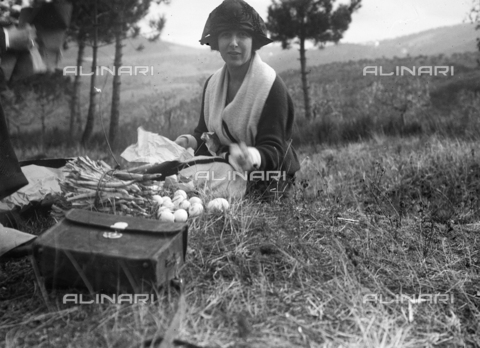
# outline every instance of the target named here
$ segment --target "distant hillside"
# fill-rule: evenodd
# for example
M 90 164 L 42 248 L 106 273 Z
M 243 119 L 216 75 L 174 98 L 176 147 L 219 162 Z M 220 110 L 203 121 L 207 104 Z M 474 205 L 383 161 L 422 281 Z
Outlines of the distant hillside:
M 336 62 L 354 61 L 364 59 L 388 58 L 425 55 L 440 55 L 438 54 L 450 55 L 455 53 L 476 52 L 476 38 L 480 36 L 480 31 L 475 31 L 475 24 L 460 24 L 458 25 L 433 29 L 414 34 L 368 44 L 340 44 L 328 47 L 324 49 L 310 49 L 307 53 L 307 62 L 308 66 L 314 66 Z M 283 50 L 279 47 L 271 46 L 267 46 L 262 49 L 262 58 L 278 71 L 282 71 L 290 69 L 299 69 L 299 64 L 298 59 L 299 55 L 297 47 L 293 47 L 289 50 Z
M 456 53 L 472 52 L 476 50 L 476 40 L 480 35 L 480 31 L 475 31 L 475 24 L 468 23 L 459 25 L 439 28 L 429 30 L 419 33 L 401 37 L 396 39 L 382 41 L 379 48 L 389 53 L 384 55 L 388 57 L 392 54 L 410 54 L 411 56 L 426 55 L 436 55 L 440 54 L 449 55 Z
M 125 40 L 123 49 L 122 66 L 145 66 L 152 67 L 153 74 L 133 76 L 122 75 L 121 97 L 122 103 L 129 101 L 135 101 L 152 94 L 174 94 L 177 100 L 186 99 L 195 95 L 205 79 L 221 66 L 222 61 L 219 55 L 211 52 L 209 48 L 193 48 L 162 41 L 150 42 L 142 37 L 131 40 Z M 113 67 L 114 45 L 100 47 L 98 55 L 98 65 Z M 77 47 L 73 46 L 65 51 L 60 67 L 76 65 Z M 103 76 L 98 77 L 97 85 L 109 94 L 111 90 L 112 77 L 106 71 Z M 87 48 L 84 55 L 83 72 L 90 73 L 92 57 L 91 48 Z M 83 84 L 82 91 L 83 96 L 88 96 L 89 76 L 82 77 Z M 141 51 L 136 49 L 142 47 Z
M 480 31 L 475 31 L 475 24 L 460 24 L 452 26 L 433 29 L 397 38 L 366 44 L 358 44 L 342 43 L 330 46 L 324 49 L 311 49 L 307 51 L 308 65 L 313 66 L 334 62 L 365 59 L 386 58 L 425 55 L 436 55 L 440 54 L 449 55 L 456 53 L 472 52 L 476 51 L 476 40 L 480 35 Z M 217 53 L 213 52 L 207 47 L 194 48 L 161 41 L 152 43 L 142 37 L 125 41 L 124 52 L 124 64 L 140 63 L 151 64 L 159 66 L 172 64 L 177 67 L 181 76 L 193 72 L 213 71 L 221 65 L 221 60 Z M 298 48 L 294 46 L 288 50 L 282 50 L 278 44 L 266 46 L 260 50 L 262 58 L 279 71 L 298 67 Z M 101 47 L 99 55 L 101 64 L 112 64 L 114 53 L 114 45 Z M 63 66 L 75 64 L 77 48 L 73 47 L 64 53 Z M 87 51 L 85 57 L 91 56 L 91 52 Z M 139 46 L 143 46 L 143 50 L 136 50 Z M 169 72 L 178 72 L 175 70 L 165 69 Z
M 213 52 L 207 47 L 194 48 L 161 41 L 152 43 L 144 38 L 140 37 L 135 39 L 125 41 L 124 48 L 123 65 L 144 65 L 153 66 L 154 76 L 122 76 L 122 95 L 126 99 L 137 99 L 154 91 L 173 93 L 179 98 L 184 98 L 197 92 L 200 85 L 206 77 L 222 66 L 223 62 L 218 52 Z M 401 57 L 425 55 L 437 55 L 442 54 L 446 56 L 456 53 L 476 52 L 476 38 L 480 36 L 480 31 L 475 31 L 474 24 L 460 24 L 453 26 L 434 29 L 410 35 L 369 44 L 341 44 L 329 46 L 324 49 L 310 49 L 307 53 L 307 65 L 312 68 L 324 64 L 369 59 Z M 260 50 L 261 57 L 278 72 L 294 69 L 299 70 L 299 57 L 298 48 L 294 46 L 288 50 L 282 50 L 278 44 L 273 44 L 265 47 Z M 114 45 L 99 48 L 99 64 L 109 66 L 113 65 Z M 77 52 L 77 48 L 73 46 L 64 52 L 62 66 L 75 65 Z M 87 49 L 85 54 L 84 71 L 90 72 L 91 50 Z M 89 77 L 83 77 L 86 82 Z M 138 46 L 143 49 L 137 51 Z

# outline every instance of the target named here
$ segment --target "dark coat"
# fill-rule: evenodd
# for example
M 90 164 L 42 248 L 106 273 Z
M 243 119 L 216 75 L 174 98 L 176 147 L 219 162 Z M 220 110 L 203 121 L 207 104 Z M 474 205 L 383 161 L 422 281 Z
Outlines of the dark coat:
M 3 109 L 0 104 L 0 199 L 10 195 L 22 187 L 28 184 L 28 182 L 21 170 L 16 156 L 12 146 L 8 132 L 7 125 Z M 5 46 L 5 36 L 4 31 L 0 27 L 0 51 L 2 55 L 6 51 Z M 0 77 L 1 81 L 1 85 L 5 85 L 5 79 L 2 72 Z
M 300 166 L 296 152 L 292 146 L 291 141 L 294 119 L 294 109 L 292 100 L 282 79 L 277 75 L 266 101 L 257 128 L 257 134 L 254 145 L 261 155 L 261 166 L 258 170 L 267 171 L 285 171 L 287 175 L 292 176 L 300 169 Z M 205 91 L 209 81 L 208 79 L 205 85 L 200 118 L 193 135 L 197 141 L 198 146 L 195 154 L 198 155 L 211 155 L 200 136 L 204 133 L 209 131 L 205 122 L 204 113 Z M 224 147 L 224 151 L 228 151 L 228 147 Z

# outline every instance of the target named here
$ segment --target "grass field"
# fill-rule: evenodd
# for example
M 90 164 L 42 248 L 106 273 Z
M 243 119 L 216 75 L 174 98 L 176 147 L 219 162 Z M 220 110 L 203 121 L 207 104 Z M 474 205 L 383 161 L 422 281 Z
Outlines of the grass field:
M 164 335 L 177 309 L 184 312 L 175 338 L 206 347 L 480 347 L 480 180 L 480 143 L 431 137 L 393 138 L 374 136 L 370 141 L 336 147 L 305 147 L 300 150 L 302 165 L 293 197 L 288 201 L 263 203 L 248 200 L 233 202 L 230 211 L 222 216 L 205 215 L 189 222 L 189 243 L 186 263 L 180 274 L 185 281 L 184 296 L 186 305 L 177 305 L 181 296 L 174 288 L 161 291 L 156 303 L 144 305 L 62 305 L 62 291 L 43 296 L 28 259 L 2 263 L 0 278 L 0 337 L 5 337 L 0 347 L 135 347 L 150 346 L 151 339 Z M 38 216 L 23 227 L 36 235 L 54 222 Z M 92 159 L 104 158 L 105 152 L 96 151 L 88 154 Z M 65 155 L 60 150 L 48 157 Z

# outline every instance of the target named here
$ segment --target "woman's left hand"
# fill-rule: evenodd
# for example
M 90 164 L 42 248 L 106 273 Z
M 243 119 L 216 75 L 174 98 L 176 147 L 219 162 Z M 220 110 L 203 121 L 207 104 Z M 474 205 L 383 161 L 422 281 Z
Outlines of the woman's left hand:
M 229 161 L 232 166 L 238 171 L 251 171 L 254 167 L 253 160 L 252 156 L 245 143 L 243 142 L 237 144 L 234 143 L 230 145 L 230 150 Z

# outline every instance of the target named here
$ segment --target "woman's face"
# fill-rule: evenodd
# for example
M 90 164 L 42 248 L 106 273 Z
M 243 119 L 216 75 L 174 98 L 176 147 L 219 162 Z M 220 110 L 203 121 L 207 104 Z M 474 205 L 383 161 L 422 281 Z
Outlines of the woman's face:
M 218 37 L 218 44 L 220 53 L 227 66 L 233 68 L 242 66 L 250 61 L 252 53 L 252 45 L 253 41 L 251 36 L 248 32 L 241 30 L 229 30 L 227 31 L 222 31 Z

